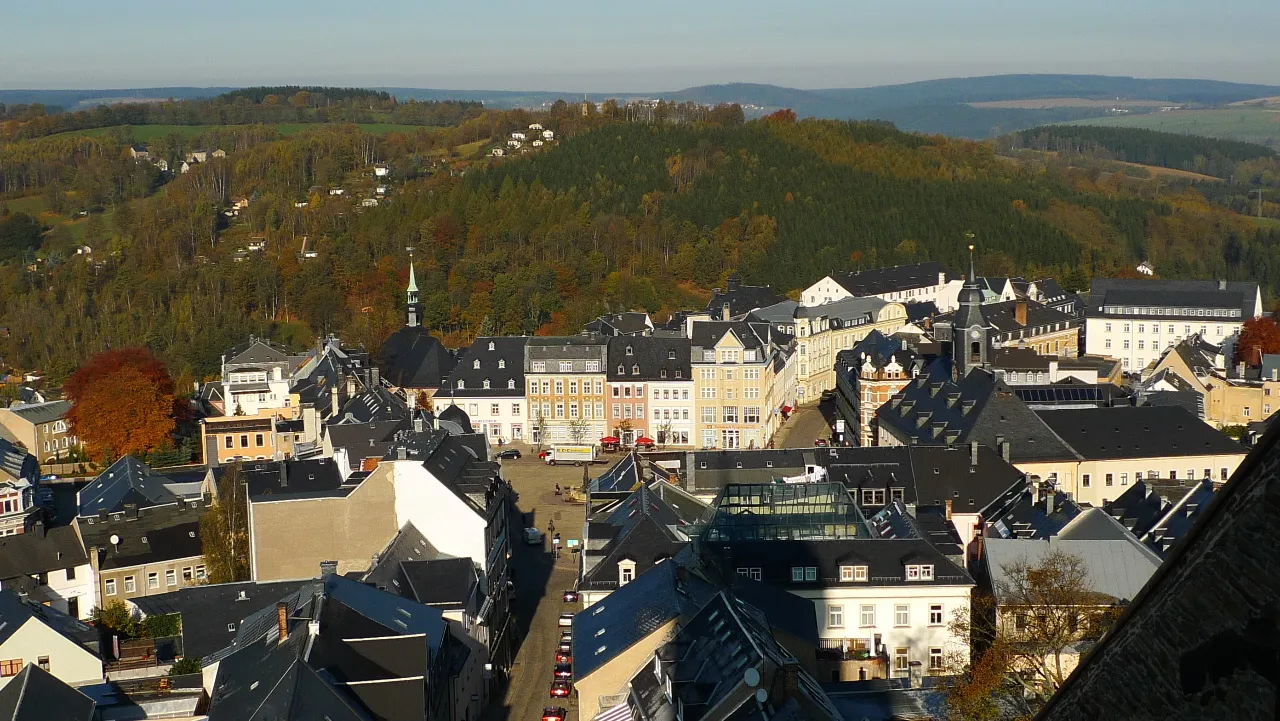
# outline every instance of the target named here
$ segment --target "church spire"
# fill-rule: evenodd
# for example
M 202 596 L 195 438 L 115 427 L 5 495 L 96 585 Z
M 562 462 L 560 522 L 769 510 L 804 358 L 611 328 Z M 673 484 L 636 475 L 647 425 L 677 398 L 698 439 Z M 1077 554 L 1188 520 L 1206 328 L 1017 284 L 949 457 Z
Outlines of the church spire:
M 406 291 L 407 301 L 407 325 L 411 327 L 418 326 L 421 318 L 421 312 L 419 302 L 419 291 L 416 279 L 413 263 L 412 247 L 410 250 L 410 268 L 408 286 Z

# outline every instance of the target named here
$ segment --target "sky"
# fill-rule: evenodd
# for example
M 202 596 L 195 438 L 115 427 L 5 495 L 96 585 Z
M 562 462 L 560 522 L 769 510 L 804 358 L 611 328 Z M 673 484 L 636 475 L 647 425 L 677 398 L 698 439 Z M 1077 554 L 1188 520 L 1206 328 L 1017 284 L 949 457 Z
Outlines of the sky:
M 336 85 L 598 92 L 654 92 L 710 83 L 757 82 L 805 88 L 856 87 L 938 78 L 1011 73 L 1092 73 L 1146 77 L 1193 77 L 1280 85 L 1280 3 L 1275 0 L 804 0 L 557 0 L 379 0 L 375 2 L 320 0 L 5 0 L 0 11 L 0 88 L 88 89 L 173 86 Z

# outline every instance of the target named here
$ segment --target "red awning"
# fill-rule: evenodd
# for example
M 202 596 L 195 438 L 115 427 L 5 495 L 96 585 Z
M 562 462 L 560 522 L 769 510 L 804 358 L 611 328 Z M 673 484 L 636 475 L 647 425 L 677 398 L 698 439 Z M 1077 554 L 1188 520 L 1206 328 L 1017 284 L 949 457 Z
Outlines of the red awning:
M 610 436 L 599 439 L 602 444 L 615 445 L 620 443 L 620 439 L 618 437 Z
M 636 445 L 655 445 L 655 441 L 648 437 L 642 436 L 635 441 Z
M 788 406 L 783 406 L 781 410 L 783 413 L 788 414 L 792 412 L 792 407 Z

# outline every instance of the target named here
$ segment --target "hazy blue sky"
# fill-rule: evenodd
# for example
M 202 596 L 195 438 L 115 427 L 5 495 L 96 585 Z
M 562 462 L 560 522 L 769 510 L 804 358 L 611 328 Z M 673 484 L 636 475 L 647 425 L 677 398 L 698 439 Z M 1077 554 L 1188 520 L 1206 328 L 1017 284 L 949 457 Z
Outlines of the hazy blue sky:
M 8 0 L 0 4 L 0 87 L 82 88 L 186 85 L 335 84 L 462 88 L 606 91 L 655 91 L 708 83 L 763 82 L 811 88 L 861 86 L 932 78 L 1014 72 L 1080 72 L 1162 77 L 1197 77 L 1280 84 L 1280 0 L 753 0 L 556 0 L 380 0 L 376 2 L 325 0 Z

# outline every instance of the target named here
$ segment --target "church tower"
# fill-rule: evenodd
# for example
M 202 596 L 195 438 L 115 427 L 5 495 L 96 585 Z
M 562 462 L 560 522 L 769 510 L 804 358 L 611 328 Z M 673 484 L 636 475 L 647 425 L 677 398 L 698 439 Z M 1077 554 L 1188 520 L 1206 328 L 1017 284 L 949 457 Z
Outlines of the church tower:
M 407 292 L 407 326 L 412 327 L 419 326 L 422 315 L 419 300 L 419 292 L 416 280 L 413 263 L 411 254 L 410 259 L 410 271 Z
M 973 254 L 974 247 L 970 244 L 970 267 L 968 276 L 958 297 L 959 307 L 955 315 L 951 330 L 952 356 L 954 375 L 957 380 L 964 379 L 972 368 L 984 367 L 989 363 L 991 350 L 990 337 L 990 326 L 983 316 L 981 309 L 983 294 L 975 272 Z

